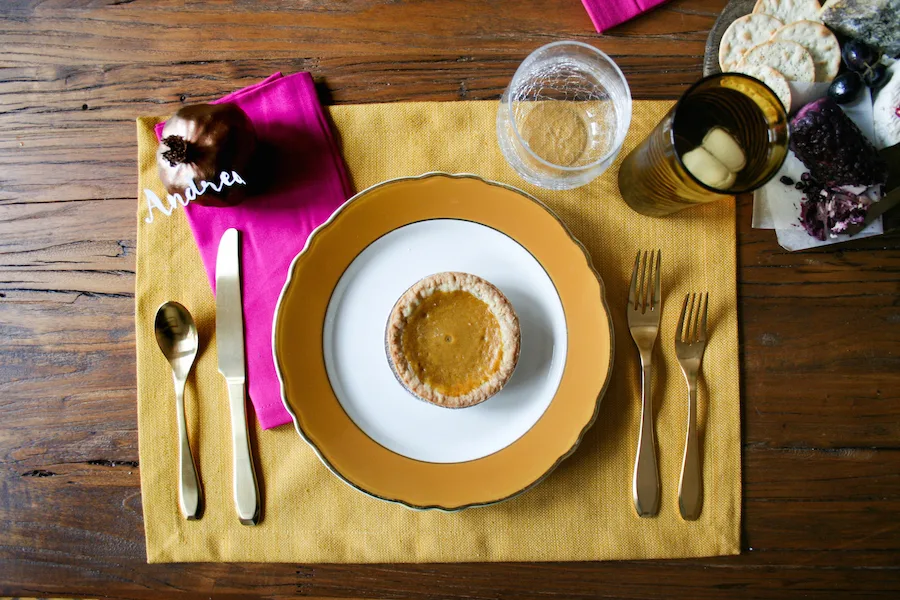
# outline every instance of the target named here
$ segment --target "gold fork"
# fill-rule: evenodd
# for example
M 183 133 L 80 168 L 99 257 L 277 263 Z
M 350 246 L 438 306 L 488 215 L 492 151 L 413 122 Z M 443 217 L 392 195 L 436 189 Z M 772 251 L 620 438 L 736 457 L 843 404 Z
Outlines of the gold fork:
M 677 327 L 675 343 L 676 354 L 687 382 L 689 399 L 687 431 L 681 476 L 679 486 L 679 507 L 682 517 L 687 520 L 696 520 L 701 512 L 703 500 L 703 489 L 697 426 L 697 381 L 702 359 L 707 343 L 706 333 L 708 305 L 708 293 L 686 294 Z
M 660 294 L 660 251 L 637 252 L 629 293 L 627 315 L 629 328 L 640 354 L 642 369 L 642 398 L 641 421 L 633 478 L 633 499 L 637 513 L 642 517 L 652 516 L 658 513 L 659 508 L 660 488 L 655 441 L 651 387 L 652 352 L 658 335 L 661 309 Z

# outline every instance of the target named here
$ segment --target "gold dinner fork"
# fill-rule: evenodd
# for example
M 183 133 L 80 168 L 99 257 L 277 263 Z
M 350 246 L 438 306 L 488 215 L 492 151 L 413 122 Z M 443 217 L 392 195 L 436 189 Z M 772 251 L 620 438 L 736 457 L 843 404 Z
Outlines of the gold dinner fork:
M 702 359 L 707 343 L 706 333 L 708 305 L 708 293 L 686 294 L 677 327 L 675 343 L 676 354 L 688 385 L 688 423 L 682 469 L 679 485 L 679 507 L 682 517 L 687 520 L 696 520 L 701 512 L 703 500 L 703 489 L 697 426 L 697 381 Z
M 633 499 L 637 513 L 642 517 L 653 516 L 659 511 L 660 486 L 656 450 L 651 388 L 652 353 L 658 335 L 661 309 L 660 284 L 660 251 L 637 252 L 629 293 L 627 314 L 629 329 L 640 354 L 642 369 L 642 397 L 641 422 L 633 478 Z

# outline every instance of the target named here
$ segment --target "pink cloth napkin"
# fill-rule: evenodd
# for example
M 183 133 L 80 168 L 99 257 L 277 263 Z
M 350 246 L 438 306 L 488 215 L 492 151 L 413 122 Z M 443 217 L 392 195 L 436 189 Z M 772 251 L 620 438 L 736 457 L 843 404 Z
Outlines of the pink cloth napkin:
M 607 29 L 613 27 L 649 10 L 666 1 L 667 0 L 581 0 L 593 23 L 597 32 L 601 33 Z
M 274 310 L 292 260 L 302 250 L 311 231 L 327 219 L 353 192 L 344 163 L 318 100 L 310 73 L 299 73 L 285 77 L 276 73 L 260 83 L 238 91 L 213 102 L 231 102 L 241 107 L 253 122 L 260 143 L 272 152 L 264 192 L 250 197 L 236 207 L 204 207 L 192 202 L 186 208 L 186 214 L 212 287 L 215 292 L 215 267 L 219 241 L 225 230 L 233 226 L 241 232 L 242 281 L 248 393 L 262 428 L 267 429 L 290 422 L 291 418 L 281 402 L 280 386 L 272 354 L 272 333 Z M 163 128 L 161 123 L 156 130 L 158 138 Z

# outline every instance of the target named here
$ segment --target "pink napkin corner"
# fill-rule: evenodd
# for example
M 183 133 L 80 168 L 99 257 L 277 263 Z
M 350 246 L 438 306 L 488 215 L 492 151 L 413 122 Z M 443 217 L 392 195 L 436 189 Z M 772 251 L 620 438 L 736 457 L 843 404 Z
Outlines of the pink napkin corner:
M 606 30 L 631 19 L 661 4 L 668 0 L 581 0 L 591 19 L 597 32 L 601 33 Z
M 353 192 L 343 160 L 317 96 L 310 73 L 298 73 L 285 77 L 277 73 L 259 83 L 227 95 L 213 103 L 230 102 L 241 107 L 253 121 L 260 144 L 271 152 L 270 181 L 266 181 L 265 192 L 248 198 L 240 205 L 232 207 L 207 207 L 192 203 L 186 207 L 186 214 L 211 285 L 215 293 L 215 268 L 219 240 L 226 229 L 233 227 L 240 231 L 243 302 L 248 393 L 262 428 L 266 430 L 292 421 L 281 400 L 281 391 L 272 353 L 272 334 L 274 311 L 293 259 L 304 247 L 309 234 L 329 217 Z M 158 139 L 162 130 L 162 123 L 155 128 Z

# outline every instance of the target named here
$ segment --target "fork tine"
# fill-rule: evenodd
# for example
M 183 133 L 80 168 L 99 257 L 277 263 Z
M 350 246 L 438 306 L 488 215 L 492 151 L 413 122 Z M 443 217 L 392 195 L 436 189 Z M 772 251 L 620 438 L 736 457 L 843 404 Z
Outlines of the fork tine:
M 694 328 L 696 324 L 696 312 L 695 308 L 696 298 L 696 293 L 691 293 L 689 306 L 688 319 L 685 328 L 685 341 L 690 344 L 694 342 Z
M 641 312 L 645 313 L 648 305 L 648 289 L 649 291 L 648 282 L 649 277 L 648 266 L 648 252 L 644 251 L 642 254 L 641 268 L 640 285 L 641 285 L 639 294 L 640 298 Z
M 637 283 L 639 268 L 639 264 L 641 253 L 642 252 L 638 251 L 635 259 L 628 299 L 629 305 L 632 309 L 636 309 L 637 303 Z
M 704 295 L 704 302 L 702 312 L 700 328 L 699 335 L 699 341 L 706 341 L 707 320 L 708 306 L 708 291 Z
M 699 341 L 699 325 L 702 307 L 703 293 L 696 293 L 696 309 L 693 315 L 691 337 L 691 343 L 695 343 Z
M 676 331 L 676 341 L 684 341 L 684 337 L 682 333 L 685 317 L 689 295 L 686 295 L 684 300 L 679 319 Z
M 660 306 L 661 298 L 660 272 L 661 260 L 661 252 L 658 248 L 656 251 L 656 267 L 654 289 L 652 305 L 655 308 Z

